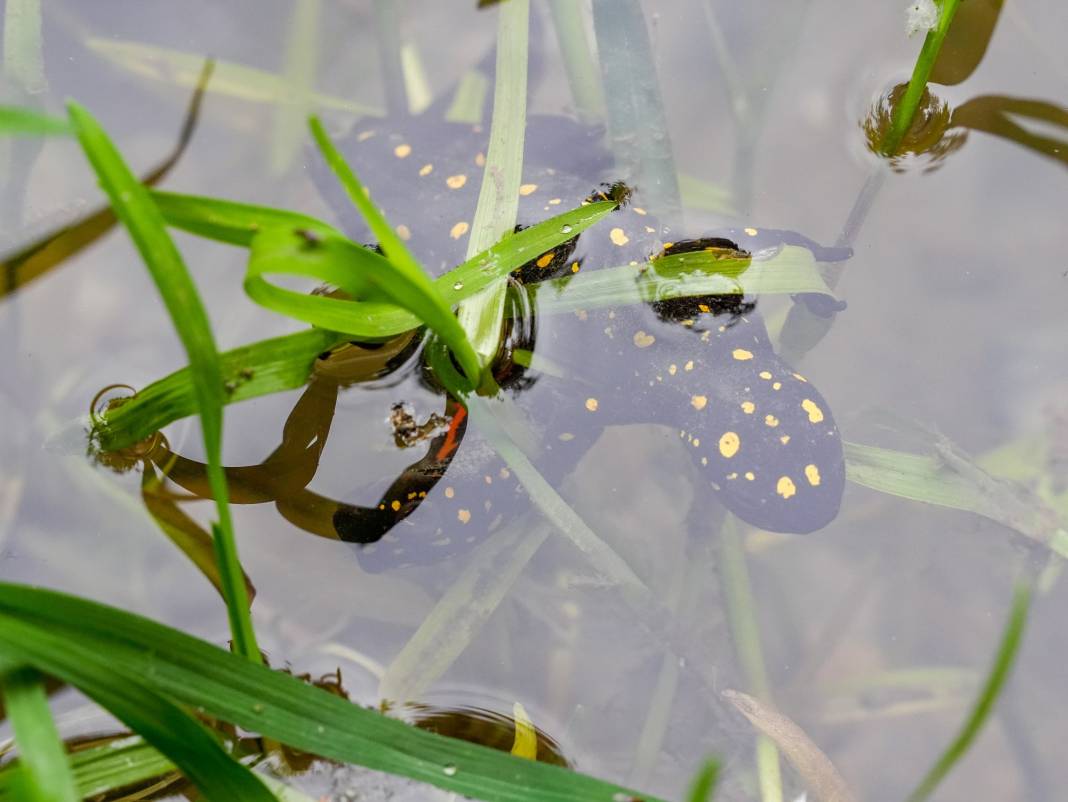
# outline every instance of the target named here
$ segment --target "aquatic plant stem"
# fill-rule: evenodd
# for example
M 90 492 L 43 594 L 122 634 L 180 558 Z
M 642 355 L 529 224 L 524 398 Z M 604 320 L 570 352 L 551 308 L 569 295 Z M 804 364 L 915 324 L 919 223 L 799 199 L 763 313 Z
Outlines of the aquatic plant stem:
M 947 774 L 969 749 L 988 718 L 1008 678 L 1021 644 L 1031 601 L 1031 587 L 1021 583 L 1015 589 L 1010 613 L 992 669 L 969 715 L 957 736 L 932 768 L 908 798 L 907 802 L 923 802 L 928 799 Z
M 559 46 L 563 56 L 564 66 L 572 96 L 581 121 L 591 124 L 603 119 L 605 108 L 596 66 L 591 56 L 591 50 L 586 34 L 583 16 L 583 5 L 572 0 L 550 0 L 550 8 Z
M 71 100 L 68 105 L 70 118 L 83 149 L 113 207 L 117 218 L 123 223 L 157 287 L 189 359 L 193 378 L 193 393 L 197 403 L 208 466 L 208 478 L 216 504 L 218 518 L 216 543 L 234 649 L 253 663 L 262 663 L 249 612 L 250 602 L 242 576 L 229 508 L 227 483 L 221 460 L 224 390 L 221 366 L 208 318 L 195 286 L 178 250 L 166 231 L 164 219 L 152 200 L 147 189 L 130 170 L 105 132 L 86 109 Z
M 735 517 L 727 514 L 721 528 L 721 573 L 731 632 L 740 664 L 750 690 L 761 701 L 772 704 L 771 689 L 763 654 L 759 624 L 742 540 Z M 783 795 L 778 750 L 767 736 L 759 735 L 756 748 L 756 760 L 762 799 L 766 802 L 781 802 Z
M 483 179 L 468 244 L 468 258 L 493 245 L 513 232 L 517 221 L 519 192 L 521 182 L 526 119 L 529 16 L 529 0 L 514 0 L 500 7 L 497 46 L 496 81 L 494 89 L 494 103 Z M 460 306 L 458 318 L 483 365 L 492 361 L 497 352 L 504 312 L 507 283 L 501 279 Z
M 900 102 L 892 109 L 891 127 L 881 144 L 881 152 L 886 156 L 895 155 L 912 123 L 921 101 L 929 78 L 961 0 L 942 0 L 939 19 L 935 27 L 928 32 L 905 93 Z

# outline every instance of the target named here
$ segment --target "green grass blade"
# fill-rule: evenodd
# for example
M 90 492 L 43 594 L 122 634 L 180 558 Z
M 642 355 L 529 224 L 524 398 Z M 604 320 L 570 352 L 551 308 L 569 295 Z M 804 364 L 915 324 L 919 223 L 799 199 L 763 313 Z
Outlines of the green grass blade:
M 81 798 L 76 792 L 67 756 L 53 721 L 41 676 L 33 669 L 19 667 L 0 676 L 5 710 L 11 721 L 19 751 L 19 780 L 26 802 L 75 802 Z
M 203 58 L 202 53 L 176 50 L 143 43 L 89 36 L 85 44 L 100 56 L 135 74 L 174 85 L 192 87 L 196 85 Z M 274 103 L 285 96 L 288 84 L 282 77 L 274 73 L 231 62 L 218 61 L 211 89 L 211 93 L 251 102 Z M 358 115 L 383 116 L 383 110 L 379 107 L 321 93 L 313 93 L 313 103 L 320 108 L 345 112 Z
M 175 770 L 174 764 L 138 736 L 129 736 L 116 740 L 110 740 L 103 744 L 78 751 L 70 754 L 70 762 L 77 794 L 76 799 L 90 798 L 120 788 L 157 777 Z M 14 783 L 14 773 L 15 763 L 0 769 L 0 802 L 15 802 L 18 798 Z
M 369 270 L 361 279 L 371 281 L 395 303 L 409 309 L 442 338 L 456 356 L 469 381 L 477 386 L 481 372 L 479 360 L 463 328 L 457 321 L 447 301 L 419 264 L 396 232 L 373 203 L 356 176 L 336 148 L 318 119 L 314 117 L 308 120 L 313 137 L 324 158 L 371 229 L 387 260 L 380 260 L 378 270 Z M 350 247 L 355 249 L 359 247 L 349 242 Z
M 528 56 L 529 0 L 514 0 L 499 8 L 494 100 L 485 167 L 468 246 L 468 257 L 510 236 L 516 225 L 525 136 Z M 467 333 L 480 360 L 488 365 L 498 350 L 505 305 L 506 286 L 502 280 L 462 304 L 458 313 L 460 324 Z
M 72 131 L 69 121 L 28 108 L 0 105 L 0 134 L 7 135 L 41 136 L 56 135 L 70 135 Z
M 961 0 L 943 0 L 940 4 L 940 15 L 936 26 L 927 33 L 905 93 L 900 102 L 892 109 L 891 126 L 881 144 L 881 150 L 884 155 L 891 156 L 896 153 L 912 124 L 928 82 Z
M 132 682 L 180 703 L 302 750 L 329 758 L 401 775 L 491 802 L 610 802 L 632 791 L 594 778 L 415 729 L 275 671 L 138 616 L 56 592 L 0 583 L 0 654 L 35 665 L 77 686 L 93 681 L 99 671 L 107 671 L 107 681 L 120 689 Z
M 686 798 L 688 802 L 711 802 L 721 766 L 716 759 L 708 759 L 702 765 L 692 780 Z
M 1068 544 L 1057 515 L 1037 496 L 1026 488 L 990 475 L 947 441 L 936 436 L 934 441 L 935 453 L 918 454 L 844 442 L 848 481 L 885 493 L 903 498 L 974 513 L 998 522 L 1068 558 Z
M 7 0 L 4 10 L 3 29 L 3 79 L 9 89 L 15 89 L 25 95 L 41 94 L 47 90 L 48 84 L 45 75 L 43 54 L 41 0 Z
M 120 221 L 124 224 L 159 290 L 188 356 L 195 379 L 193 388 L 199 410 L 211 483 L 223 539 L 221 551 L 228 565 L 219 567 L 223 576 L 240 577 L 241 571 L 233 536 L 226 483 L 221 460 L 222 410 L 224 400 L 224 388 L 219 361 L 207 316 L 192 280 L 175 245 L 167 234 L 162 216 L 152 201 L 147 189 L 131 172 L 106 134 L 89 112 L 72 101 L 69 108 L 72 124 L 87 156 Z M 237 580 L 226 587 L 227 608 L 236 649 L 249 660 L 261 660 L 249 614 L 249 603 L 244 584 Z
M 636 0 L 593 0 L 593 19 L 609 121 L 609 133 L 612 149 L 620 165 L 638 172 L 630 178 L 641 187 L 647 204 L 654 213 L 669 218 L 681 212 L 680 196 L 670 137 L 657 78 L 656 66 L 641 4 Z
M 1021 644 L 1030 607 L 1031 593 L 1028 587 L 1021 584 L 1016 588 L 1010 613 L 991 671 L 975 703 L 960 732 L 936 763 L 908 798 L 908 802 L 923 802 L 929 798 L 936 788 L 957 762 L 967 753 L 990 714 L 1008 678 Z
M 151 195 L 168 225 L 208 239 L 248 248 L 258 233 L 269 228 L 282 227 L 311 232 L 315 234 L 341 236 L 336 228 L 313 217 L 296 212 L 215 198 L 152 190 Z
M 282 27 L 287 32 L 284 63 L 282 79 L 285 85 L 285 92 L 278 97 L 274 108 L 273 135 L 271 139 L 270 167 L 273 175 L 280 175 L 290 167 L 302 147 L 304 119 L 312 109 L 318 59 L 319 0 L 295 0 L 288 23 Z
M 558 42 L 573 101 L 579 117 L 583 122 L 590 123 L 603 119 L 605 109 L 596 66 L 592 58 L 592 49 L 586 35 L 583 4 L 576 3 L 572 0 L 550 0 L 550 8 Z

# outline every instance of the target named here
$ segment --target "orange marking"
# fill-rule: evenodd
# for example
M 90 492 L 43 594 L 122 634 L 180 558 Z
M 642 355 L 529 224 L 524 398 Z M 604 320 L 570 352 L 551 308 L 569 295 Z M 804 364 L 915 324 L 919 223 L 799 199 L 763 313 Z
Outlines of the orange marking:
M 450 457 L 459 445 L 460 441 L 460 436 L 458 433 L 467 413 L 466 408 L 460 407 L 453 416 L 443 444 L 435 456 L 435 459 L 441 461 Z

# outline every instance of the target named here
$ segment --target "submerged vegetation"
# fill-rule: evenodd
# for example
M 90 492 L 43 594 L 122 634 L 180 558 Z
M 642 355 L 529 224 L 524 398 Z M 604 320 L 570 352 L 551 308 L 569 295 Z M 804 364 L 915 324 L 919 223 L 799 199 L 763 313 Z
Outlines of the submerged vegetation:
M 572 423 L 599 415 L 604 423 L 664 422 L 681 431 L 709 493 L 724 505 L 704 525 L 717 529 L 723 596 L 745 688 L 722 693 L 757 734 L 753 774 L 763 800 L 782 800 L 781 754 L 818 800 L 848 800 L 852 792 L 823 751 L 773 704 L 740 527 L 808 533 L 835 518 L 845 480 L 902 498 L 975 513 L 1012 528 L 1047 557 L 1045 570 L 1020 582 L 994 666 L 959 734 L 909 799 L 926 800 L 974 740 L 993 708 L 1019 649 L 1032 593 L 1052 587 L 1068 549 L 1068 492 L 1044 482 L 1034 492 L 1010 481 L 1041 478 L 1015 443 L 975 461 L 944 438 L 920 431 L 931 450 L 919 454 L 841 441 L 827 401 L 791 366 L 825 337 L 844 307 L 835 293 L 856 236 L 889 172 L 920 158 L 933 168 L 962 146 L 969 130 L 988 132 L 1068 165 L 1068 144 L 1027 133 L 1009 118 L 1020 114 L 1066 128 L 1068 112 L 1042 101 L 985 95 L 950 108 L 933 97 L 931 83 L 960 84 L 979 63 L 994 30 L 1001 3 L 941 1 L 910 82 L 879 97 L 861 127 L 877 162 L 834 246 L 824 247 L 797 233 L 749 228 L 662 242 L 697 186 L 675 166 L 645 19 L 638 0 L 591 0 L 595 59 L 582 15 L 566 0 L 549 4 L 584 137 L 604 114 L 612 160 L 627 181 L 567 186 L 562 167 L 525 163 L 529 42 L 530 0 L 499 3 L 489 132 L 476 129 L 465 168 L 427 161 L 418 175 L 440 174 L 449 199 L 423 198 L 399 177 L 391 197 L 345 157 L 369 158 L 333 137 L 311 109 L 343 111 L 401 131 L 424 92 L 390 3 L 377 3 L 388 113 L 313 91 L 316 3 L 297 2 L 283 76 L 210 62 L 193 81 L 198 56 L 141 45 L 93 40 L 89 45 L 141 75 L 161 75 L 196 90 L 174 153 L 139 179 L 89 109 L 71 100 L 65 119 L 23 105 L 0 108 L 0 131 L 11 138 L 75 137 L 109 205 L 4 257 L 5 295 L 12 296 L 121 224 L 153 278 L 189 363 L 127 396 L 94 401 L 90 437 L 94 459 L 117 470 L 142 469 L 142 498 L 154 521 L 217 590 L 229 615 L 230 651 L 139 616 L 70 595 L 11 583 L 0 583 L 0 684 L 19 755 L 0 769 L 0 799 L 71 800 L 91 796 L 174 792 L 179 776 L 206 799 L 301 799 L 275 777 L 315 759 L 357 764 L 485 800 L 650 800 L 654 797 L 579 773 L 517 701 L 511 718 L 456 727 L 453 714 L 414 716 L 417 727 L 350 702 L 340 682 L 314 682 L 267 666 L 250 615 L 256 580 L 242 570 L 230 505 L 273 502 L 284 517 L 310 534 L 353 543 L 367 572 L 405 565 L 390 533 L 416 512 L 442 477 L 462 477 L 444 491 L 448 519 L 476 523 L 481 510 L 463 497 L 461 441 L 479 436 L 494 457 L 476 466 L 475 482 L 513 499 L 519 487 L 545 520 L 501 521 L 486 490 L 484 537 L 442 543 L 427 562 L 478 548 L 380 680 L 384 706 L 414 700 L 461 655 L 544 541 L 557 530 L 577 545 L 599 581 L 619 593 L 638 631 L 664 656 L 644 737 L 656 743 L 667 723 L 657 721 L 687 665 L 713 705 L 724 689 L 678 622 L 690 587 L 662 599 L 556 489 L 565 469 L 539 455 L 538 435 L 552 434 L 559 454 L 577 437 Z M 156 189 L 182 157 L 207 90 L 273 102 L 289 91 L 298 100 L 278 103 L 272 166 L 283 171 L 308 134 L 345 203 L 339 227 L 300 212 Z M 397 447 L 431 447 L 368 508 L 333 500 L 310 491 L 341 388 L 387 376 L 402 364 L 416 365 L 445 408 L 424 422 L 399 405 L 390 415 Z M 169 228 L 247 250 L 244 290 L 252 302 L 312 327 L 219 352 L 203 303 Z M 303 387 L 278 447 L 260 466 L 226 467 L 223 452 L 223 407 Z M 76 687 L 135 733 L 78 747 L 60 741 L 47 698 L 59 683 Z M 569 363 L 567 345 L 549 351 L 524 328 L 542 320 L 582 320 L 576 340 L 606 332 L 603 373 Z M 41 9 L 24 0 L 7 5 L 8 68 L 33 88 Z M 481 120 L 487 81 L 472 77 L 427 110 L 439 140 L 442 120 Z M 373 171 L 413 170 L 411 136 L 393 141 L 369 126 L 355 140 L 387 144 Z M 509 392 L 532 377 L 557 379 L 550 426 Z M 203 462 L 173 450 L 162 429 L 193 414 L 201 421 Z M 743 442 L 786 446 L 796 450 L 723 474 Z M 713 760 L 694 770 L 689 800 L 712 799 L 721 767 Z M 769 296 L 790 299 L 770 337 L 751 300 Z M 206 532 L 179 502 L 212 498 L 215 518 Z M 463 196 L 477 204 L 463 219 L 430 212 Z M 612 410 L 615 399 L 643 395 L 656 413 Z M 694 390 L 683 379 L 716 373 L 720 398 Z M 412 222 L 420 211 L 448 222 L 428 239 Z M 684 354 L 669 365 L 635 363 L 634 353 Z M 731 356 L 685 356 L 698 338 Z M 630 360 L 622 371 L 609 355 L 618 331 Z M 568 471 L 596 438 L 596 430 L 569 456 Z M 761 112 L 738 102 L 739 119 L 758 120 Z M 294 289 L 291 279 L 321 285 L 311 293 Z M 704 207 L 720 207 L 722 196 L 705 191 Z M 643 229 L 658 245 L 642 254 Z M 737 101 L 746 91 L 727 70 Z M 350 233 L 368 231 L 373 249 Z

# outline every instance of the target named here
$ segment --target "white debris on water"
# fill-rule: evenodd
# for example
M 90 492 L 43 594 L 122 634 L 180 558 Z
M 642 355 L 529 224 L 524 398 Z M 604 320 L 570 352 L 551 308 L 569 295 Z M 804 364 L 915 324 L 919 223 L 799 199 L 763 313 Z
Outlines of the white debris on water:
M 906 16 L 906 31 L 909 38 L 921 30 L 925 33 L 936 26 L 939 16 L 939 10 L 934 0 L 917 0 L 908 5 L 905 12 Z

